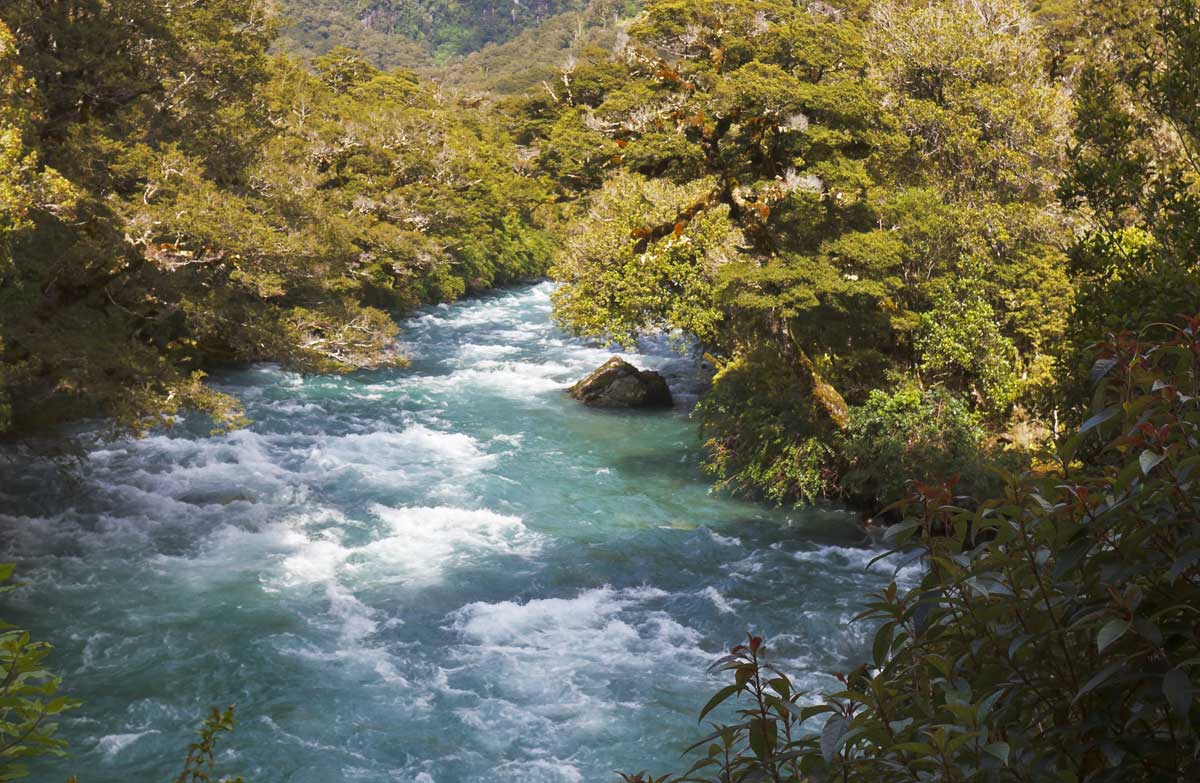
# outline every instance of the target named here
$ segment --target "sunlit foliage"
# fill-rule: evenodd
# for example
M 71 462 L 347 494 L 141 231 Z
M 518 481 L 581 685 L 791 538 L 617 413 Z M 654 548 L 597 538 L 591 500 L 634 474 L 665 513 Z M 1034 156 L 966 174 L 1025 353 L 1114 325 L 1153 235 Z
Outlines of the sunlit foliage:
M 1188 781 L 1200 774 L 1200 700 L 1195 698 L 1200 669 L 1200 626 L 1194 620 L 1200 600 L 1200 538 L 1195 530 L 1200 493 L 1200 316 L 1173 326 L 1155 325 L 1140 334 L 1122 333 L 1097 347 L 1097 387 L 1089 419 L 1058 444 L 1057 463 L 1047 475 L 1008 475 L 998 494 L 965 499 L 955 495 L 955 481 L 918 483 L 901 505 L 906 520 L 888 529 L 886 538 L 907 562 L 919 557 L 926 566 L 921 582 L 905 590 L 894 584 L 868 600 L 857 620 L 874 626 L 871 661 L 838 676 L 840 687 L 826 694 L 797 693 L 787 675 L 770 662 L 765 641 L 755 636 L 713 666 L 733 681 L 711 697 L 700 718 L 728 700 L 737 705 L 736 717 L 695 744 L 700 760 L 682 777 L 625 776 L 629 780 L 799 783 L 824 779 L 868 783 L 899 781 Z
M 532 99 L 526 104 L 542 167 L 568 195 L 595 191 L 588 215 L 558 259 L 555 273 L 568 283 L 558 296 L 559 316 L 584 334 L 627 341 L 642 331 L 675 327 L 698 337 L 723 369 L 699 411 L 716 473 L 725 484 L 784 500 L 847 493 L 835 478 L 848 467 L 835 445 L 854 407 L 901 380 L 942 387 L 1001 431 L 1014 414 L 1049 413 L 1055 355 L 1061 348 L 1073 295 L 1065 267 L 1072 226 L 1058 204 L 1056 190 L 1064 166 L 1069 114 L 1067 92 L 1044 75 L 1042 37 L 1020 2 L 786 4 L 767 0 L 720 3 L 652 1 L 630 29 L 631 41 L 615 55 L 629 77 L 613 81 L 601 61 L 587 66 L 601 88 L 584 98 Z M 867 481 L 852 492 L 869 503 L 888 491 Z M 635 197 L 670 187 L 687 198 Z M 612 200 L 615 191 L 631 193 L 620 205 Z M 689 234 L 703 223 L 703 243 Z M 934 452 L 929 467 L 945 461 Z
M 315 62 L 317 73 L 267 53 L 276 25 L 266 6 L 244 0 L 182 5 L 168 2 L 44 3 L 16 0 L 3 6 L 4 102 L 0 104 L 4 159 L 0 287 L 0 429 L 40 430 L 79 415 L 106 413 L 123 426 L 142 433 L 191 409 L 204 411 L 222 428 L 244 423 L 235 401 L 205 385 L 204 369 L 229 362 L 266 359 L 313 371 L 336 372 L 399 363 L 392 311 L 543 272 L 550 244 L 531 213 L 544 198 L 543 187 L 520 171 L 516 147 L 483 111 L 471 112 L 406 71 L 382 72 L 351 51 L 337 49 Z

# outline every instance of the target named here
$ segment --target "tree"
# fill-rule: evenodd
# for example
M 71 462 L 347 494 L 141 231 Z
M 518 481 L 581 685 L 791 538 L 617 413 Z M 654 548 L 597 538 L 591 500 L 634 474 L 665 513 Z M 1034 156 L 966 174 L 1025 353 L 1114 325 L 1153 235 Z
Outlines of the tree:
M 4 263 L 0 268 L 0 391 L 18 410 L 3 415 L 26 431 L 49 428 L 77 416 L 104 414 L 125 430 L 143 432 L 172 422 L 189 409 L 207 414 L 219 429 L 245 424 L 236 401 L 205 383 L 206 369 L 233 362 L 272 360 L 303 371 L 343 372 L 402 363 L 392 312 L 543 272 L 551 245 L 533 213 L 547 197 L 543 184 L 521 169 L 513 140 L 478 107 L 471 111 L 406 70 L 383 73 L 349 50 L 336 50 L 317 62 L 318 76 L 290 60 L 268 56 L 275 23 L 258 0 L 179 5 L 167 2 L 50 3 L 18 0 L 4 5 L 3 16 L 17 34 L 2 55 L 11 63 L 20 131 L 5 136 L 5 155 L 24 161 L 12 170 L 34 198 L 3 212 L 20 216 L 21 225 L 3 235 Z
M 1076 389 L 1087 381 L 1086 345 L 1091 334 L 1126 330 L 1151 321 L 1168 321 L 1191 309 L 1200 294 L 1200 172 L 1196 106 L 1200 98 L 1200 63 L 1195 52 L 1200 41 L 1200 9 L 1191 0 L 1168 0 L 1152 4 L 1115 4 L 1100 16 L 1112 32 L 1083 59 L 1075 103 L 1076 125 L 1070 152 L 1071 168 L 1061 187 L 1063 201 L 1082 215 L 1086 229 L 1072 251 L 1071 270 L 1080 294 L 1071 336 L 1075 351 L 1070 382 Z
M 5 24 L 0 20 L 0 86 L 0 281 L 14 270 L 13 244 L 32 228 L 31 212 L 40 209 L 65 215 L 71 211 L 76 197 L 72 189 L 55 171 L 41 167 L 36 149 L 33 145 L 33 128 L 36 117 L 36 104 L 31 98 L 34 83 L 25 75 L 17 54 L 15 39 Z M 0 361 L 0 433 L 11 425 L 11 409 L 8 399 L 8 388 L 26 369 L 24 363 Z M 0 327 L 0 357 L 4 357 L 4 330 Z
M 672 781 L 800 781 L 825 778 L 844 781 L 1184 781 L 1200 775 L 1200 705 L 1194 684 L 1200 674 L 1200 627 L 1193 618 L 1200 601 L 1200 540 L 1195 531 L 1200 492 L 1200 322 L 1200 315 L 1173 327 L 1155 325 L 1143 332 L 1115 335 L 1097 347 L 1098 384 L 1090 418 L 1059 444 L 1056 467 L 1049 474 L 1008 475 L 1003 492 L 961 503 L 953 480 L 918 482 L 901 507 L 907 518 L 885 535 L 905 560 L 921 557 L 927 567 L 919 584 L 905 591 L 894 585 L 871 597 L 856 621 L 873 623 L 872 660 L 838 677 L 840 689 L 818 696 L 796 692 L 786 674 L 769 664 L 765 641 L 755 636 L 713 665 L 734 679 L 704 705 L 701 720 L 720 703 L 738 698 L 737 721 L 722 726 L 693 746 L 704 754 L 688 773 Z M 815 734 L 807 721 L 818 718 L 824 723 Z
M 721 369 L 698 411 L 714 469 L 724 484 L 784 501 L 845 492 L 837 480 L 849 462 L 837 453 L 838 434 L 876 390 L 912 379 L 958 393 L 999 431 L 1017 406 L 1045 414 L 1073 293 L 1065 269 L 1071 227 L 1056 201 L 1068 120 L 1066 92 L 1044 75 L 1042 39 L 1017 0 L 983 3 L 794 5 L 760 0 L 715 4 L 654 1 L 630 29 L 631 45 L 620 54 L 630 74 L 624 87 L 604 89 L 601 102 L 562 113 L 552 131 L 536 124 L 547 174 L 593 181 L 611 170 L 553 271 L 568 284 L 556 295 L 560 319 L 580 333 L 627 342 L 647 329 L 681 329 L 699 339 Z M 854 494 L 870 508 L 889 501 L 868 491 Z M 708 216 L 704 243 L 688 234 Z

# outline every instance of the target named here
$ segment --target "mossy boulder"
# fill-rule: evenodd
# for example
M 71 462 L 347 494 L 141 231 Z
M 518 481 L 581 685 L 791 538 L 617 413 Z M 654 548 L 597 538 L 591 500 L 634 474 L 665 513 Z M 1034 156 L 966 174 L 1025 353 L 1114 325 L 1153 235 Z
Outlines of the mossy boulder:
M 589 406 L 604 408 L 670 408 L 674 403 L 668 384 L 658 372 L 638 369 L 619 357 L 615 356 L 571 387 L 568 392 L 571 396 Z

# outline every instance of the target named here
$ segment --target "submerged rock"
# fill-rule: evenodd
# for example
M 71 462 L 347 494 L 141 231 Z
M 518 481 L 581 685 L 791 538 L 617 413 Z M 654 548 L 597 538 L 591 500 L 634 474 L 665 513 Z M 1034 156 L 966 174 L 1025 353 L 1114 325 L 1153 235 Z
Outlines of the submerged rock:
M 665 380 L 658 372 L 640 370 L 615 355 L 597 369 L 568 389 L 571 396 L 589 406 L 612 408 L 671 407 L 673 403 L 672 395 Z

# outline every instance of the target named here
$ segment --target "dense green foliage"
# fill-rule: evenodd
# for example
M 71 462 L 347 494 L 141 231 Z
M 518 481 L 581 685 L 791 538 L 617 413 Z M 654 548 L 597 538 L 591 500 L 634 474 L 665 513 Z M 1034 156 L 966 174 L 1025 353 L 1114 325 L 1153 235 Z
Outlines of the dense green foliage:
M 0 742 L 0 781 L 11 781 L 25 776 L 24 758 L 50 753 L 62 755 L 66 744 L 55 736 L 58 716 L 76 705 L 74 701 L 57 694 L 61 679 L 45 667 L 45 660 L 51 650 L 50 644 L 32 640 L 28 632 L 0 622 Z M 0 565 L 0 594 L 10 591 L 13 565 Z
M 622 55 L 625 76 L 610 75 L 608 63 L 593 66 L 601 89 L 554 106 L 555 122 L 539 115 L 534 129 L 544 136 L 540 162 L 567 190 L 598 185 L 587 216 L 558 258 L 556 273 L 568 283 L 557 298 L 561 318 L 580 332 L 627 342 L 646 330 L 680 329 L 701 339 L 720 366 L 713 392 L 699 410 L 716 471 L 728 486 L 760 490 L 780 500 L 841 493 L 869 504 L 891 489 L 836 445 L 856 406 L 907 377 L 916 389 L 942 387 L 1000 428 L 1015 414 L 1043 407 L 1052 353 L 1061 341 L 1071 300 L 1064 251 L 1071 235 L 1055 199 L 1067 133 L 1067 96 L 1042 73 L 1040 39 L 1016 3 L 1000 3 L 980 13 L 969 3 L 800 8 L 777 2 L 718 3 L 649 3 Z M 925 471 L 945 463 L 946 450 L 934 449 Z M 839 474 L 858 468 L 853 486 L 838 482 Z
M 1061 188 L 1065 204 L 1077 208 L 1084 219 L 1084 234 L 1072 252 L 1071 266 L 1080 294 L 1072 326 L 1077 335 L 1115 332 L 1191 312 L 1200 298 L 1200 121 L 1197 110 L 1200 87 L 1200 6 L 1189 0 L 1162 3 L 1156 12 L 1140 4 L 1119 4 L 1114 11 L 1120 35 L 1098 54 L 1084 61 L 1078 89 L 1076 142 L 1070 148 L 1071 169 Z M 1086 376 L 1086 360 L 1072 363 L 1081 384 Z
M 305 370 L 342 371 L 401 361 L 393 349 L 394 319 L 386 312 L 543 272 L 549 242 L 531 216 L 544 190 L 521 172 L 516 149 L 482 110 L 471 113 L 406 72 L 381 73 L 349 50 L 335 50 L 315 63 L 317 74 L 266 53 L 275 25 L 258 4 L 243 0 L 183 5 L 166 2 L 42 2 L 10 0 L 0 5 L 0 54 L 5 66 L 0 121 L 6 165 L 0 183 L 0 429 L 36 430 L 77 415 L 104 412 L 136 430 L 147 430 L 186 407 L 207 411 L 221 425 L 240 423 L 235 402 L 203 385 L 204 367 L 251 359 L 277 360 Z
M 281 41 L 282 50 L 309 58 L 322 55 L 338 45 L 361 51 L 383 67 L 414 66 L 476 51 L 491 43 L 502 43 L 524 30 L 563 13 L 579 10 L 585 6 L 584 0 L 529 0 L 517 3 L 497 3 L 484 0 L 324 0 L 286 0 L 284 4 L 286 23 Z
M 1200 700 L 1194 699 L 1200 668 L 1200 534 L 1200 316 L 1176 328 L 1154 327 L 1144 336 L 1127 333 L 1101 346 L 1096 366 L 1101 377 L 1090 418 L 1060 445 L 1055 471 L 1043 476 L 1007 476 L 1004 492 L 964 507 L 955 502 L 954 482 L 919 484 L 903 503 L 907 520 L 888 529 L 887 537 L 907 560 L 920 556 L 928 567 L 919 583 L 904 591 L 893 584 L 870 599 L 858 620 L 874 624 L 873 661 L 838 677 L 845 689 L 821 696 L 795 692 L 788 677 L 768 663 L 764 642 L 756 636 L 716 664 L 735 681 L 715 694 L 700 715 L 737 696 L 740 720 L 701 740 L 702 759 L 678 781 L 951 781 L 1185 781 L 1200 775 Z M 805 722 L 821 715 L 819 732 Z
M 852 407 L 841 436 L 806 441 L 768 474 L 751 476 L 758 486 L 829 469 L 840 457 L 854 465 L 838 479 L 852 487 L 861 464 L 893 483 L 875 482 L 902 521 L 885 534 L 903 561 L 927 565 L 918 585 L 872 596 L 858 619 L 875 627 L 872 661 L 838 677 L 843 689 L 823 695 L 796 693 L 786 675 L 769 665 L 763 640 L 755 636 L 716 664 L 734 680 L 715 694 L 700 715 L 737 696 L 737 719 L 697 743 L 702 759 L 679 780 L 712 781 L 1184 781 L 1200 776 L 1200 714 L 1195 683 L 1200 670 L 1198 508 L 1200 504 L 1200 319 L 1189 317 L 1197 303 L 1197 107 L 1200 103 L 1200 7 L 1190 0 L 1153 4 L 1040 4 L 1044 48 L 1024 53 L 997 44 L 1001 62 L 1073 82 L 1074 116 L 1063 166 L 1052 165 L 1048 147 L 1043 179 L 1022 174 L 1007 182 L 999 169 L 971 181 L 988 189 L 953 207 L 990 243 L 1013 241 L 1002 215 L 1022 216 L 1030 236 L 1055 237 L 1065 251 L 1028 254 L 1027 283 L 1053 284 L 1026 301 L 1025 325 L 1018 329 L 1013 304 L 1022 293 L 1013 277 L 987 278 L 999 267 L 980 253 L 932 287 L 912 331 L 914 386 L 895 377 Z M 881 82 L 885 90 L 923 84 L 926 95 L 907 93 L 913 112 L 903 126 L 916 134 L 960 101 L 943 102 L 945 73 L 935 65 L 970 49 L 949 18 L 1001 10 L 1002 4 L 932 4 L 872 12 L 870 24 L 885 24 L 869 41 L 922 27 L 927 34 L 888 44 L 909 76 Z M 981 425 L 996 427 L 1003 407 L 1017 403 L 1036 416 L 1050 393 L 1078 425 L 1034 471 L 1010 473 L 993 466 L 1003 485 L 993 491 L 955 474 L 980 463 Z M 940 181 L 952 183 L 955 166 L 1008 165 L 1028 144 L 980 153 L 978 136 L 967 144 L 939 145 L 948 156 Z M 795 431 L 783 418 L 742 411 L 743 426 L 767 430 L 778 440 Z M 1059 292 L 1060 272 L 1048 278 L 1039 264 L 1064 265 L 1072 288 Z M 1018 39 L 1037 29 L 1011 15 L 1006 29 Z M 1070 304 L 1070 319 L 1044 331 L 1048 315 Z M 1026 92 L 1027 118 L 1050 104 Z M 988 59 L 973 57 L 947 69 L 956 76 Z M 977 92 L 965 104 L 992 106 L 999 96 Z M 729 394 L 728 405 L 748 398 L 749 386 Z M 1040 367 L 1030 349 L 1056 360 Z M 1062 200 L 1059 209 L 1045 195 L 1054 188 Z
M 601 52 L 607 58 L 623 37 L 630 21 L 641 5 L 633 0 L 591 0 L 578 10 L 561 13 L 522 31 L 509 40 L 499 43 L 490 43 L 479 50 L 451 60 L 428 72 L 430 77 L 449 89 L 465 90 L 475 95 L 518 96 L 532 92 L 556 93 L 570 88 L 575 65 L 589 53 Z
M 618 62 L 592 62 L 585 97 L 529 103 L 530 130 L 542 146 L 540 164 L 588 213 L 557 258 L 559 317 L 579 332 L 626 342 L 649 330 L 676 329 L 699 338 L 720 369 L 698 411 L 714 469 L 726 486 L 786 501 L 832 493 L 869 506 L 900 498 L 888 536 L 906 560 L 928 564 L 920 584 L 874 596 L 859 619 L 877 626 L 872 662 L 841 676 L 844 691 L 822 695 L 796 693 L 786 675 L 768 665 L 757 636 L 716 665 L 734 677 L 701 712 L 739 696 L 738 718 L 697 743 L 703 758 L 679 780 L 1184 781 L 1200 775 L 1200 711 L 1193 696 L 1200 659 L 1196 471 L 1200 464 L 1200 322 L 1164 327 L 1198 302 L 1200 6 L 1190 0 L 1134 5 L 940 2 L 794 6 L 784 3 L 649 3 Z M 1029 471 L 1031 448 L 1047 442 L 1061 415 L 1078 429 Z M 1090 342 L 1107 333 L 1097 363 Z

